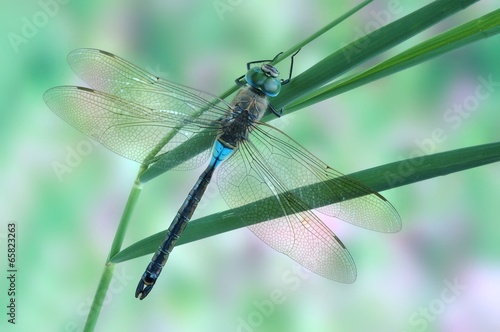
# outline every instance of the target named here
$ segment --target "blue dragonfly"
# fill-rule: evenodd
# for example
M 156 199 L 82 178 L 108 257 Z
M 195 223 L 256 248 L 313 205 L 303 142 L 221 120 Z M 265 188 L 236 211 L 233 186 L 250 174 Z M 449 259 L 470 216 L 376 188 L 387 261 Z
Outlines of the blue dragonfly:
M 239 89 L 232 102 L 228 103 L 216 96 L 159 78 L 109 52 L 93 49 L 78 49 L 69 54 L 68 61 L 73 70 L 92 88 L 73 86 L 61 86 L 50 89 L 44 95 L 45 102 L 60 117 L 76 128 L 118 154 L 144 164 L 156 162 L 155 166 L 178 169 L 192 169 L 209 160 L 208 165 L 192 188 L 168 229 L 166 236 L 148 265 L 137 286 L 135 296 L 142 301 L 151 291 L 178 239 L 187 225 L 212 178 L 214 171 L 218 169 L 217 185 L 224 199 L 231 209 L 272 197 L 258 212 L 268 221 L 248 226 L 250 230 L 271 247 L 287 255 L 314 273 L 339 282 L 350 283 L 356 279 L 356 269 L 353 259 L 342 242 L 311 210 L 317 200 L 335 198 L 338 203 L 316 208 L 320 212 L 368 229 L 383 232 L 397 232 L 401 227 L 401 220 L 393 206 L 380 194 L 329 167 L 280 130 L 260 121 L 267 109 L 280 117 L 282 110 L 277 110 L 269 103 L 269 99 L 278 95 L 282 86 L 290 82 L 293 65 L 292 55 L 288 80 L 279 79 L 279 71 L 271 63 L 276 59 L 248 62 L 246 74 L 236 79 Z M 189 140 L 199 140 L 205 144 L 205 151 L 188 160 L 186 149 L 175 149 Z

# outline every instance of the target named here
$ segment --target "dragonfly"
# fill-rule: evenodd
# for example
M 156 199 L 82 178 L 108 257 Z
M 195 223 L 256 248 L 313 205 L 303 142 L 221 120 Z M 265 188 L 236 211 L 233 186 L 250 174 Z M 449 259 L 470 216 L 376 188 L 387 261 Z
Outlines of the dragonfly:
M 328 166 L 279 129 L 261 121 L 267 110 L 279 117 L 283 111 L 274 108 L 269 100 L 279 94 L 282 87 L 291 81 L 294 54 L 291 58 L 288 79 L 280 79 L 278 70 L 272 64 L 280 54 L 273 59 L 248 62 L 246 74 L 236 79 L 239 89 L 231 102 L 227 102 L 209 93 L 187 87 L 158 77 L 109 52 L 95 49 L 78 49 L 67 55 L 71 68 L 91 87 L 61 86 L 50 89 L 44 94 L 45 103 L 61 118 L 82 132 L 120 155 L 143 164 L 155 162 L 155 166 L 179 170 L 196 168 L 209 161 L 171 223 L 164 239 L 150 261 L 136 288 L 135 297 L 142 300 L 150 293 L 177 241 L 188 224 L 216 169 L 218 190 L 231 209 L 259 201 L 265 202 L 255 213 L 268 221 L 248 225 L 249 229 L 273 249 L 288 256 L 316 274 L 338 282 L 351 283 L 356 280 L 356 269 L 354 261 L 343 243 L 323 222 L 313 210 L 371 230 L 382 232 L 397 232 L 401 227 L 401 220 L 395 208 L 380 194 Z M 183 144 L 196 141 L 203 142 L 204 151 L 189 159 L 188 149 L 178 148 Z M 336 203 L 318 207 L 317 201 L 329 201 Z M 248 217 L 241 214 L 240 219 L 244 221 Z

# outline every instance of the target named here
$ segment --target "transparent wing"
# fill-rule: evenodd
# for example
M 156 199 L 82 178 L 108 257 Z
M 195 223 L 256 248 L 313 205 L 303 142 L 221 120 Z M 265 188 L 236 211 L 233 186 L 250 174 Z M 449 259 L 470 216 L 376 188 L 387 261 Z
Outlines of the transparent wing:
M 339 203 L 324 206 L 316 209 L 325 214 L 368 229 L 383 232 L 398 232 L 401 228 L 401 220 L 396 210 L 384 197 L 358 182 L 331 168 L 313 155 L 284 133 L 269 125 L 262 123 L 251 132 L 249 137 L 258 152 L 266 161 L 266 165 L 279 179 L 282 184 L 289 190 L 297 189 L 293 193 L 309 207 L 324 205 L 319 202 L 329 202 L 332 197 L 337 199 Z M 309 186 L 317 183 L 321 185 Z M 355 196 L 361 196 L 356 198 L 350 199 Z
M 356 277 L 355 265 L 345 247 L 333 232 L 328 228 L 309 209 L 314 206 L 320 206 L 334 198 L 340 202 L 317 208 L 322 212 L 359 226 L 383 232 L 393 232 L 400 229 L 401 223 L 399 216 L 390 203 L 378 193 L 330 168 L 282 132 L 271 126 L 261 123 L 251 131 L 249 138 L 231 158 L 221 165 L 218 178 L 219 189 L 230 207 L 234 208 L 273 196 L 277 198 L 258 210 L 252 211 L 250 217 L 254 214 L 262 215 L 270 221 L 248 226 L 251 230 L 265 242 L 278 251 L 286 254 L 315 273 L 334 280 L 351 283 Z M 348 199 L 358 195 L 362 197 Z M 286 217 L 278 217 L 283 213 Z
M 175 98 L 165 99 L 163 107 L 154 109 L 119 97 L 87 88 L 66 86 L 49 89 L 44 95 L 45 103 L 58 115 L 70 124 L 90 137 L 95 139 L 111 150 L 125 157 L 142 163 L 152 150 L 165 138 L 171 138 L 171 140 L 157 152 L 155 156 L 160 156 L 190 139 L 202 140 L 208 149 L 217 133 L 219 126 L 217 120 L 213 117 L 214 113 L 204 113 L 195 118 L 191 118 L 181 111 L 191 107 Z M 199 166 L 208 156 L 208 152 L 201 154 L 178 167 L 186 169 Z M 177 153 L 176 158 L 182 158 L 182 151 Z M 153 97 L 157 94 L 149 94 Z M 167 165 L 157 165 L 161 167 Z
M 315 273 L 327 278 L 347 283 L 353 282 L 356 278 L 356 269 L 353 260 L 345 247 L 335 234 L 318 219 L 304 204 L 298 197 L 288 192 L 283 182 L 279 180 L 279 176 L 267 162 L 266 156 L 261 154 L 261 150 L 249 141 L 241 145 L 238 151 L 219 167 L 218 184 L 222 195 L 230 207 L 236 207 L 247 204 L 272 196 L 277 200 L 272 200 L 265 206 L 255 211 L 251 211 L 241 218 L 251 218 L 253 214 L 264 215 L 269 221 L 249 226 L 250 230 L 274 249 L 287 255 Z
M 160 142 L 171 139 L 161 150 L 157 151 L 155 160 L 188 140 L 196 140 L 208 149 L 211 145 L 219 127 L 219 120 L 225 115 L 229 105 L 224 101 L 210 94 L 173 83 L 159 78 L 110 53 L 94 49 L 79 49 L 69 53 L 68 62 L 76 73 L 94 89 L 75 87 L 58 87 L 47 91 L 44 97 L 47 104 L 55 113 L 75 127 L 117 153 L 135 161 L 142 162 Z M 209 150 L 175 168 L 184 169 L 197 167 L 208 158 Z M 167 167 L 170 160 L 182 158 L 183 151 L 176 151 L 174 156 L 162 159 L 163 166 Z

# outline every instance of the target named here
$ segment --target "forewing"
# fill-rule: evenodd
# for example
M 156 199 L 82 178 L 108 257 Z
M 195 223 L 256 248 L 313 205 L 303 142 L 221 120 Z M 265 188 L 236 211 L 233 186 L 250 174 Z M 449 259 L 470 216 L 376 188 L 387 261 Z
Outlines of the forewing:
M 343 220 L 352 224 L 380 232 L 395 232 L 401 229 L 401 220 L 395 209 L 384 197 L 358 182 L 341 174 L 328 166 L 310 153 L 288 136 L 272 126 L 265 124 L 260 124 L 250 134 L 249 138 L 269 166 L 287 189 L 292 190 L 295 195 L 308 206 L 315 207 L 318 211 Z M 338 203 L 322 206 L 322 202 L 331 202 L 333 198 Z M 350 199 L 355 196 L 361 197 Z
M 287 191 L 283 184 L 267 163 L 264 155 L 250 142 L 244 142 L 236 153 L 220 166 L 218 181 L 220 191 L 229 206 L 234 208 L 270 197 L 276 198 L 257 210 L 249 211 L 241 218 L 254 219 L 256 215 L 265 217 L 268 221 L 249 226 L 250 230 L 274 249 L 287 255 L 315 273 L 330 279 L 348 283 L 353 282 L 356 277 L 356 271 L 354 263 L 346 248 L 332 231 L 327 227 L 295 196 Z

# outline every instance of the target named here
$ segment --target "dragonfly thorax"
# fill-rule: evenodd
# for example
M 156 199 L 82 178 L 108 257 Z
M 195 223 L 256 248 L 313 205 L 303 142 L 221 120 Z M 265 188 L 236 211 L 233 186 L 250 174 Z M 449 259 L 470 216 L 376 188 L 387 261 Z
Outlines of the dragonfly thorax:
M 220 123 L 222 124 L 220 139 L 233 147 L 237 147 L 241 141 L 248 139 L 248 134 L 252 129 L 257 121 L 261 119 L 265 113 L 268 106 L 268 101 L 265 95 L 261 92 L 252 87 L 247 87 L 239 90 L 233 100 L 224 120 Z

